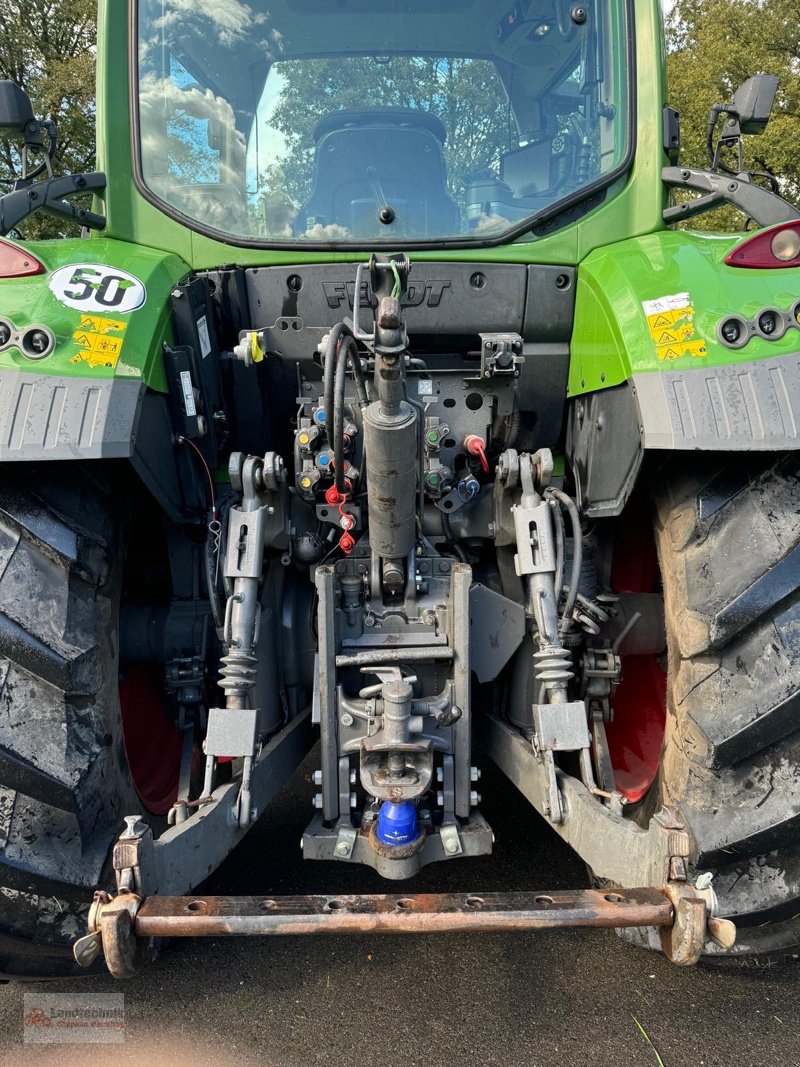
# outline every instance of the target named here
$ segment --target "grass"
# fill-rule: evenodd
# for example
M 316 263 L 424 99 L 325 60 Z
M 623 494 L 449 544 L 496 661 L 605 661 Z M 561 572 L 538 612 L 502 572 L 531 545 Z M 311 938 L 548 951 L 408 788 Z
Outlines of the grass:
M 651 1048 L 656 1059 L 658 1067 L 665 1067 L 663 1060 L 653 1043 L 649 1035 L 639 1021 L 634 1015 L 631 1015 L 635 1024 L 649 1047 Z

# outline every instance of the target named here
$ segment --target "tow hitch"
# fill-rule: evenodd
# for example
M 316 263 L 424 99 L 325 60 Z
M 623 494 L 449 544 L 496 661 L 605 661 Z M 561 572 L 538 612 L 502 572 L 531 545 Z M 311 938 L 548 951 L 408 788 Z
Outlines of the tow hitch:
M 679 965 L 692 965 L 698 960 L 707 935 L 731 945 L 736 931 L 727 920 L 709 920 L 708 901 L 703 894 L 684 885 L 662 888 L 470 894 L 291 896 L 278 897 L 156 896 L 145 898 L 126 890 L 113 898 L 99 890 L 89 914 L 89 933 L 76 942 L 73 949 L 78 964 L 89 967 L 102 952 L 110 974 L 119 979 L 136 973 L 148 959 L 151 942 L 154 937 L 253 936 L 324 934 L 380 934 L 459 932 L 503 932 L 574 927 L 659 927 L 662 947 L 669 960 Z

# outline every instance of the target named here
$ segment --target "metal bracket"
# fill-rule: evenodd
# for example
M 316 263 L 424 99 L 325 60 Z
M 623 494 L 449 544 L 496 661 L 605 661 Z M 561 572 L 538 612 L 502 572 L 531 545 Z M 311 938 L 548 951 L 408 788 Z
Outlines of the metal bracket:
M 256 749 L 258 711 L 254 709 L 230 709 L 214 708 L 209 711 L 207 734 L 204 744 L 204 749 L 207 756 L 219 756 L 237 758 L 253 755 Z
M 145 894 L 152 886 L 155 867 L 153 834 L 151 828 L 141 820 L 141 815 L 125 816 L 126 827 L 115 844 L 112 853 L 112 864 L 114 869 L 118 891 Z
M 357 838 L 357 830 L 352 827 L 341 826 L 337 830 L 337 842 L 334 850 L 334 854 L 337 859 L 348 859 L 352 858 Z
M 546 775 L 545 787 L 547 794 L 544 812 L 552 823 L 561 823 L 564 817 L 564 806 L 558 785 L 557 771 L 554 755 L 555 751 L 580 752 L 582 772 L 587 770 L 585 756 L 591 744 L 587 723 L 585 704 L 581 701 L 556 704 L 536 704 L 532 706 L 535 733 L 532 742 L 533 748 L 543 767 Z
M 441 826 L 439 833 L 444 851 L 447 856 L 454 856 L 462 854 L 463 850 L 460 839 L 457 826 L 453 824 Z
M 480 335 L 481 347 L 481 377 L 490 378 L 497 376 L 518 376 L 520 366 L 525 362 L 522 337 L 515 333 L 493 333 Z

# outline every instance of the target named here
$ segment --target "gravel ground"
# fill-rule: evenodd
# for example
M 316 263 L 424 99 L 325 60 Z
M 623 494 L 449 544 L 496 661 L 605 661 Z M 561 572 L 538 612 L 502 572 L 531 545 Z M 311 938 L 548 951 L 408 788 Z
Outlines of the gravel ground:
M 604 930 L 517 934 L 172 941 L 142 975 L 121 984 L 101 975 L 80 981 L 0 987 L 0 1065 L 62 1067 L 127 1064 L 168 1067 L 335 1064 L 339 1067 L 411 1067 L 415 1064 L 547 1067 L 790 1067 L 800 1064 L 800 1016 L 797 966 L 678 969 L 656 955 L 630 949 Z M 495 858 L 434 865 L 407 887 L 410 892 L 582 887 L 587 883 L 583 866 L 510 785 L 486 767 L 483 810 L 498 835 Z M 241 846 L 205 888 L 216 893 L 381 892 L 387 886 L 369 870 L 337 864 L 303 863 L 297 842 L 311 811 L 313 756 Z M 22 1045 L 23 994 L 46 993 L 125 994 L 125 1044 L 89 1046 Z

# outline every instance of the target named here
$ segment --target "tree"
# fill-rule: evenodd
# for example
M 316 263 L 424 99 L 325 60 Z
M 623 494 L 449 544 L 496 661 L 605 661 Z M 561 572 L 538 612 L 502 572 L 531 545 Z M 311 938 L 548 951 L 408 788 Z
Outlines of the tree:
M 90 170 L 94 167 L 96 0 L 3 0 L 0 4 L 0 78 L 13 80 L 26 91 L 32 100 L 35 114 L 40 117 L 51 116 L 58 125 L 58 143 L 57 167 L 63 173 Z M 38 213 L 23 225 L 27 237 L 58 236 L 64 224 Z M 13 143 L 0 140 L 0 177 L 9 177 L 17 171 L 18 155 Z
M 668 59 L 669 103 L 680 111 L 683 146 L 681 161 L 694 166 L 708 166 L 705 142 L 709 110 L 714 103 L 730 100 L 738 85 L 757 72 L 779 75 L 780 86 L 774 112 L 764 136 L 744 138 L 745 162 L 747 169 L 775 174 L 783 196 L 795 203 L 800 199 L 800 155 L 796 149 L 800 139 L 800 2 L 796 0 L 679 0 L 667 18 L 669 53 Z M 741 230 L 744 219 L 734 208 L 726 207 L 692 220 L 690 227 L 714 230 Z
M 286 183 L 285 190 L 300 205 L 311 193 L 315 153 L 312 132 L 318 120 L 332 111 L 351 108 L 397 108 L 431 112 L 441 118 L 448 133 L 444 148 L 452 197 L 461 202 L 464 198 L 464 178 L 474 172 L 492 168 L 509 145 L 509 111 L 493 64 L 482 59 L 390 56 L 383 58 L 354 56 L 347 61 L 320 59 L 282 63 L 283 88 L 271 121 L 284 137 L 285 149 L 280 165 Z

